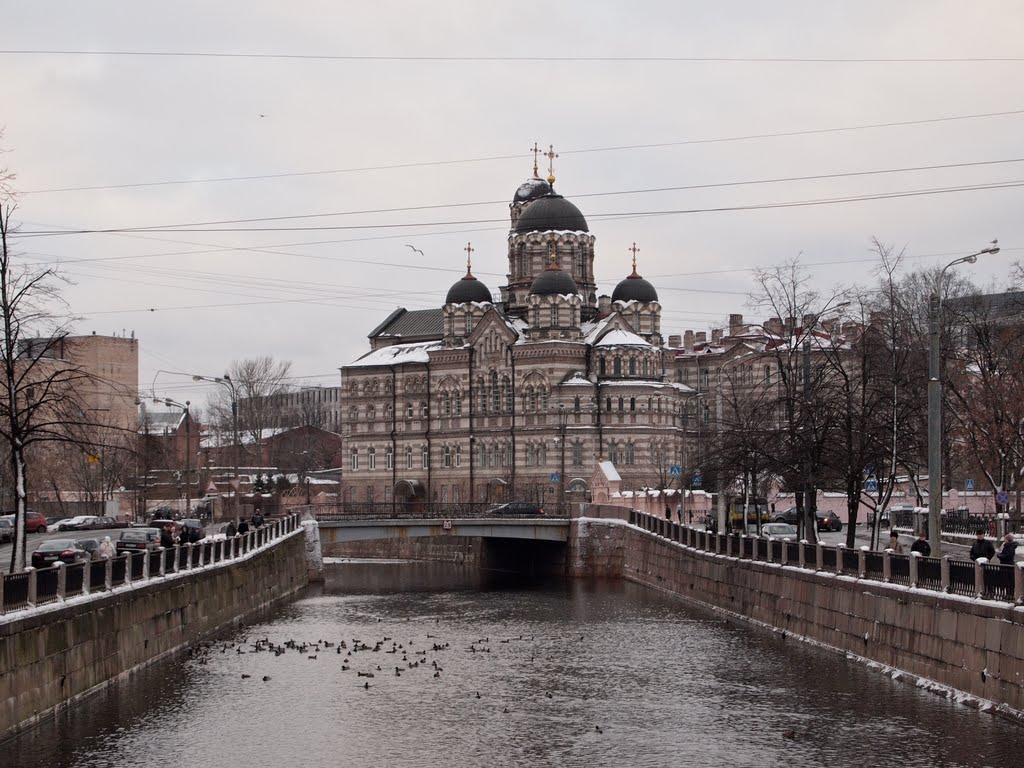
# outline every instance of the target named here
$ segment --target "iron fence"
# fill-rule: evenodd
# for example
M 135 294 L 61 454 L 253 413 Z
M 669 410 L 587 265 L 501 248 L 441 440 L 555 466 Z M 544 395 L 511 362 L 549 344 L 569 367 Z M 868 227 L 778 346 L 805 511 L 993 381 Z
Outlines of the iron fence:
M 1007 601 L 1014 601 L 1014 579 L 1013 568 L 991 563 L 982 563 L 983 581 L 984 587 L 983 596 L 992 599 Z
M 942 561 L 940 558 L 922 557 L 917 559 L 917 586 L 924 589 L 943 590 L 942 579 Z
M 951 593 L 965 595 L 972 595 L 976 593 L 975 570 L 975 564 L 970 561 L 958 561 L 950 560 L 948 564 L 949 570 L 949 582 L 948 589 Z
M 890 580 L 894 583 L 910 586 L 910 563 L 908 555 L 890 554 Z

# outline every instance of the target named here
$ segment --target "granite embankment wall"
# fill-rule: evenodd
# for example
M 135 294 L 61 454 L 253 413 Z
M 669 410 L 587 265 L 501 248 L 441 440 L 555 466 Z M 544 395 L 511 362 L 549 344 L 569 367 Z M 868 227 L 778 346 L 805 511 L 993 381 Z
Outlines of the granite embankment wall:
M 777 564 L 744 560 L 689 548 L 619 520 L 575 519 L 570 539 L 569 571 L 579 577 L 624 578 L 723 610 L 916 677 L 926 686 L 931 681 L 980 700 L 993 701 L 1007 714 L 1024 720 L 1024 607 L 967 598 Z
M 125 589 L 74 600 L 64 605 L 5 617 L 0 624 L 0 740 L 149 664 L 182 649 L 200 639 L 261 615 L 288 599 L 308 583 L 303 529 L 298 529 L 274 545 L 240 560 L 143 582 Z
M 465 564 L 478 564 L 483 550 L 482 541 L 479 537 L 419 537 L 336 542 L 322 541 L 323 557 L 419 560 Z

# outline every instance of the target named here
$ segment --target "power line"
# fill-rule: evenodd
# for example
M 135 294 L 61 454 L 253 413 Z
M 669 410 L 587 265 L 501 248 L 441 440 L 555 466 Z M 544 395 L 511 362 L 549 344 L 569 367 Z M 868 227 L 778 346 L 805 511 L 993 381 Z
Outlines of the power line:
M 589 220 L 617 220 L 663 216 L 805 207 L 924 196 L 961 192 L 1006 189 L 1024 186 L 1024 180 L 1013 180 L 1004 182 L 990 182 L 986 183 L 837 197 L 701 208 L 619 212 L 588 214 Z M 421 227 L 458 226 L 501 223 L 506 219 L 477 219 L 424 222 L 409 222 L 374 224 L 332 225 L 277 227 L 219 227 L 199 228 L 179 227 L 146 229 L 145 232 L 176 233 L 204 233 L 223 232 L 236 233 L 259 232 L 391 230 Z M 135 228 L 108 228 L 104 229 L 79 229 L 19 232 L 14 235 L 19 238 L 47 237 L 61 235 L 104 234 L 123 234 L 136 232 Z
M 19 191 L 23 195 L 192 184 L 263 180 L 294 177 L 315 176 L 462 164 L 527 158 L 529 153 L 517 153 L 482 157 L 413 162 L 310 171 L 303 171 L 194 179 L 183 179 L 101 185 L 90 185 L 48 188 Z M 1018 115 L 1024 114 L 1024 109 L 1002 111 L 910 120 L 863 124 L 848 126 L 775 132 L 640 144 L 589 148 L 560 150 L 561 155 L 663 148 L 693 145 L 724 143 L 889 128 Z
M 279 60 L 377 62 L 441 62 L 552 63 L 713 63 L 758 64 L 953 64 L 976 63 L 1024 63 L 1024 57 L 974 57 L 970 56 L 954 57 L 730 57 L 724 56 L 702 57 L 667 56 L 550 56 L 520 55 L 516 56 L 358 55 L 198 51 L 92 50 L 48 49 L 2 49 L 0 55 L 58 56 L 98 56 L 121 57 Z

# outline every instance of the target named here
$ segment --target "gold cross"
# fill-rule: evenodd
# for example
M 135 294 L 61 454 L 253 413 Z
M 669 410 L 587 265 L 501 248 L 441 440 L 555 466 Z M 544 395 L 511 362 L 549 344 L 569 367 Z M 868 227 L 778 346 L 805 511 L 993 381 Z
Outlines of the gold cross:
M 468 243 L 464 250 L 467 252 L 467 274 L 471 273 L 471 255 L 474 250 L 470 243 Z
M 554 184 L 555 178 L 553 168 L 553 160 L 560 156 L 554 152 L 553 145 L 549 145 L 549 151 L 545 155 L 549 160 L 549 175 L 548 180 L 549 184 Z
M 636 273 L 637 263 L 637 256 L 636 256 L 640 249 L 637 246 L 634 241 L 631 248 L 626 249 L 632 252 L 633 256 L 632 262 L 633 272 Z
M 538 156 L 541 151 L 538 146 L 536 140 L 531 150 L 534 156 L 533 171 L 534 178 L 538 175 Z

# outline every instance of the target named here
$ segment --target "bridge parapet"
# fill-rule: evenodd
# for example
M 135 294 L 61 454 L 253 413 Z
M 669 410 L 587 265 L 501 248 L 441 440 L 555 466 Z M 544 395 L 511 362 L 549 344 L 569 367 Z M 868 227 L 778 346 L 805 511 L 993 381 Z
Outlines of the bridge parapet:
M 484 519 L 507 520 L 536 520 L 569 519 L 555 514 L 547 514 L 541 506 L 529 511 L 525 506 L 509 508 L 505 505 L 482 503 L 388 503 L 314 504 L 296 509 L 301 512 L 307 511 L 319 522 L 375 521 L 400 520 L 480 520 Z

